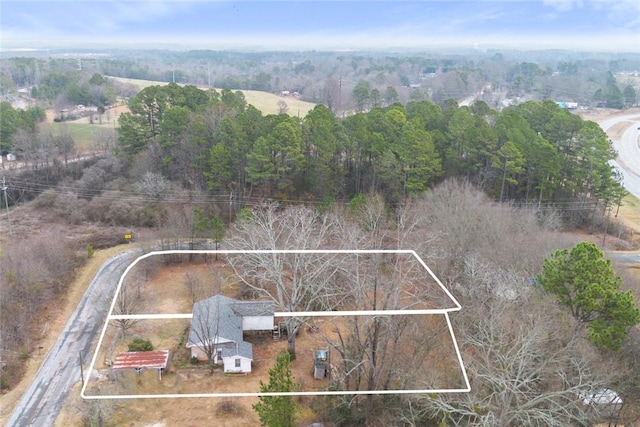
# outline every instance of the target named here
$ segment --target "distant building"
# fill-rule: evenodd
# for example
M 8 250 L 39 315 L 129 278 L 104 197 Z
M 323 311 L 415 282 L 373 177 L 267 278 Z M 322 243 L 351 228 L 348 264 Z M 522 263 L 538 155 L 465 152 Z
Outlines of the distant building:
M 578 103 L 576 102 L 571 102 L 559 101 L 555 103 L 560 107 L 560 108 L 570 110 L 577 109 L 578 107 Z

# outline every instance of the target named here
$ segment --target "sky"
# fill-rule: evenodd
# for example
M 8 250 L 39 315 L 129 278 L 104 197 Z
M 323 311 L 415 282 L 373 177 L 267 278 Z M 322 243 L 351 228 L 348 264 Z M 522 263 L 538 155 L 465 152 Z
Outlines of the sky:
M 300 0 L 277 1 L 175 0 L 64 0 L 0 0 L 0 50 L 66 47 L 97 48 L 128 47 L 194 49 L 226 49 L 335 50 L 443 47 L 483 48 L 506 47 L 521 49 L 575 49 L 593 51 L 640 52 L 640 0 L 418 0 L 332 0 L 322 1 Z

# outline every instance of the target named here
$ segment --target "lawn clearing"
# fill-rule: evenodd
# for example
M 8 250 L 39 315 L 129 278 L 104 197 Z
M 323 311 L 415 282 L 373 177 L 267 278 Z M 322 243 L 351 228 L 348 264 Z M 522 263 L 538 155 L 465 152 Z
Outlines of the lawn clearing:
M 633 241 L 638 242 L 640 239 L 640 200 L 631 195 L 627 195 L 620 206 L 617 218 L 627 227 L 634 230 L 636 236 Z
M 90 124 L 79 123 L 75 122 L 55 122 L 50 125 L 54 136 L 58 136 L 62 134 L 69 134 L 74 140 L 76 149 L 81 152 L 85 152 L 93 149 L 93 132 L 95 131 Z

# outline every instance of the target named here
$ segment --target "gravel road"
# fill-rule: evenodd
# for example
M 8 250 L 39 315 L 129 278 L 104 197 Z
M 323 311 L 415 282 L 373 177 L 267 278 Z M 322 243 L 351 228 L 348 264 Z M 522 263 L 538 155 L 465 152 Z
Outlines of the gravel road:
M 130 250 L 111 259 L 102 266 L 90 284 L 78 306 L 74 312 L 31 383 L 8 420 L 6 427 L 23 426 L 52 426 L 60 412 L 70 390 L 81 379 L 79 362 L 81 354 L 86 366 L 92 355 L 91 348 L 93 343 L 104 323 L 109 308 L 106 300 L 110 301 L 119 279 L 125 269 L 137 254 Z

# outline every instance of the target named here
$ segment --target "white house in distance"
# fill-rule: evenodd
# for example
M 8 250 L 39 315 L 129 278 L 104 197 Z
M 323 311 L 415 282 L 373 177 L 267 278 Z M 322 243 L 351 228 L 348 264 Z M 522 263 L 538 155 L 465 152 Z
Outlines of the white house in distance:
M 253 358 L 253 352 L 251 344 L 243 340 L 244 331 L 273 331 L 275 304 L 271 301 L 241 301 L 220 295 L 216 295 L 194 304 L 192 322 L 187 347 L 191 349 L 191 356 L 204 361 L 208 360 L 206 348 L 214 349 L 213 363 L 223 364 L 224 373 L 246 373 L 251 372 L 251 365 Z

